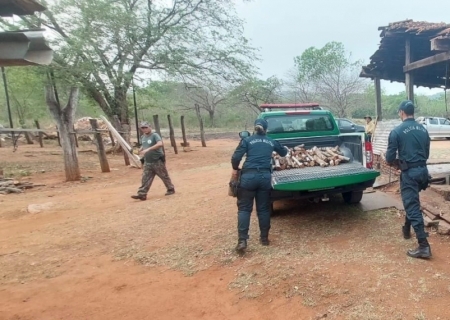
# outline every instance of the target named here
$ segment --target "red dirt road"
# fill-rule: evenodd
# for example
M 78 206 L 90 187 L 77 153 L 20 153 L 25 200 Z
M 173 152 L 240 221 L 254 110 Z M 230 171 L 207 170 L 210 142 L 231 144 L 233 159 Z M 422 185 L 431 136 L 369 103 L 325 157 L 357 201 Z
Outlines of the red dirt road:
M 84 182 L 63 183 L 61 152 L 58 147 L 21 146 L 15 154 L 11 148 L 0 148 L 0 164 L 6 171 L 45 185 L 18 195 L 0 196 L 0 319 L 323 319 L 450 319 L 447 308 L 450 298 L 449 239 L 433 233 L 430 238 L 434 255 L 433 261 L 412 260 L 405 255 L 406 249 L 415 246 L 414 242 L 401 239 L 399 232 L 401 221 L 395 209 L 365 213 L 357 206 L 351 207 L 344 205 L 339 197 L 331 199 L 330 203 L 317 204 L 290 202 L 276 203 L 280 213 L 272 219 L 271 247 L 259 246 L 256 215 L 252 215 L 251 234 L 248 253 L 242 258 L 232 252 L 236 242 L 236 200 L 227 196 L 227 184 L 230 172 L 230 156 L 238 141 L 213 140 L 204 148 L 194 141 L 193 152 L 175 155 L 168 150 L 168 167 L 177 191 L 175 196 L 165 197 L 163 184 L 157 179 L 146 201 L 135 201 L 130 198 L 139 185 L 141 170 L 124 167 L 122 155 L 109 156 L 112 173 L 100 174 L 97 156 L 91 153 L 79 153 Z M 31 215 L 26 209 L 29 204 L 41 204 L 52 202 L 50 209 Z

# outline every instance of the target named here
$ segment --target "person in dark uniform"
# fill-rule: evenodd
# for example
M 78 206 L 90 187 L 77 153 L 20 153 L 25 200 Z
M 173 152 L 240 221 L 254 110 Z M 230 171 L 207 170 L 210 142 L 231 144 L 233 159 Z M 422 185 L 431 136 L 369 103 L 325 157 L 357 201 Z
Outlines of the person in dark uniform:
M 237 177 L 239 165 L 245 153 L 246 159 L 242 168 L 240 180 L 237 193 L 238 219 L 238 243 L 235 249 L 239 252 L 244 252 L 247 246 L 248 234 L 250 223 L 250 218 L 253 208 L 253 202 L 256 201 L 256 209 L 259 222 L 260 234 L 260 241 L 262 245 L 269 245 L 270 213 L 270 205 L 271 179 L 272 167 L 271 160 L 273 151 L 277 152 L 282 157 L 286 156 L 288 151 L 287 147 L 283 147 L 280 143 L 266 136 L 266 132 L 268 125 L 267 121 L 263 119 L 257 119 L 255 122 L 255 134 L 242 140 L 236 149 L 231 159 L 232 169 L 233 167 L 232 175 Z
M 396 155 L 398 151 L 398 161 L 401 172 L 400 180 L 401 196 L 406 214 L 405 223 L 402 227 L 403 235 L 405 239 L 409 239 L 411 236 L 410 230 L 412 225 L 419 245 L 415 250 L 408 250 L 407 255 L 416 258 L 430 258 L 432 255 L 430 246 L 427 240 L 428 235 L 425 231 L 423 217 L 421 212 L 419 192 L 426 189 L 428 185 L 429 176 L 426 162 L 429 157 L 430 147 L 430 138 L 428 132 L 423 125 L 417 123 L 414 118 L 414 105 L 411 101 L 407 100 L 401 103 L 398 110 L 399 115 L 402 119 L 402 123 L 390 132 L 386 154 L 386 159 L 387 163 L 392 164 L 396 161 Z

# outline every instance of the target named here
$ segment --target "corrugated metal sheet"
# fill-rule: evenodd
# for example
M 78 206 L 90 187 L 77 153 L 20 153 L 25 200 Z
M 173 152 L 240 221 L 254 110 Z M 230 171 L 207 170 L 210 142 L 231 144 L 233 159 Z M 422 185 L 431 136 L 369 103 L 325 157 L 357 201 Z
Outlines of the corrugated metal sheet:
M 380 155 L 382 151 L 383 153 L 387 150 L 388 139 L 390 132 L 397 126 L 401 124 L 401 120 L 389 120 L 385 121 L 380 121 L 377 123 L 374 135 L 372 142 L 373 154 Z

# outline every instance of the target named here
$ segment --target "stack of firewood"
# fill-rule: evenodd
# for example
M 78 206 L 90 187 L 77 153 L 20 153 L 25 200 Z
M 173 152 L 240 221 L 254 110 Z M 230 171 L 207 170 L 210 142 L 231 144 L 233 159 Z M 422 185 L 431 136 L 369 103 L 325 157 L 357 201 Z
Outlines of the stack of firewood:
M 30 189 L 37 186 L 30 182 L 20 182 L 20 181 L 8 178 L 1 178 L 0 176 L 0 194 L 18 193 L 22 193 L 24 189 Z
M 274 168 L 276 170 L 282 170 L 296 168 L 301 168 L 319 166 L 321 167 L 336 166 L 343 162 L 347 162 L 351 159 L 344 156 L 342 152 L 340 151 L 339 146 L 322 148 L 314 147 L 310 149 L 305 149 L 303 144 L 290 149 L 288 153 L 285 157 L 280 157 L 277 153 L 273 152 Z

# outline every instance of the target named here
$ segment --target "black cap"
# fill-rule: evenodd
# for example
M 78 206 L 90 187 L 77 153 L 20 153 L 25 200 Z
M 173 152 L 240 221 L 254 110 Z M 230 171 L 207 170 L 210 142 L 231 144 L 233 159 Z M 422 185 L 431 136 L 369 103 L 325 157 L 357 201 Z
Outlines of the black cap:
M 409 100 L 405 100 L 404 102 L 403 100 L 399 106 L 398 111 L 403 111 L 408 115 L 413 115 L 414 113 L 414 106 L 413 102 Z
M 257 119 L 256 119 L 254 124 L 255 126 L 259 125 L 265 130 L 267 130 L 268 124 L 266 120 L 261 118 Z

